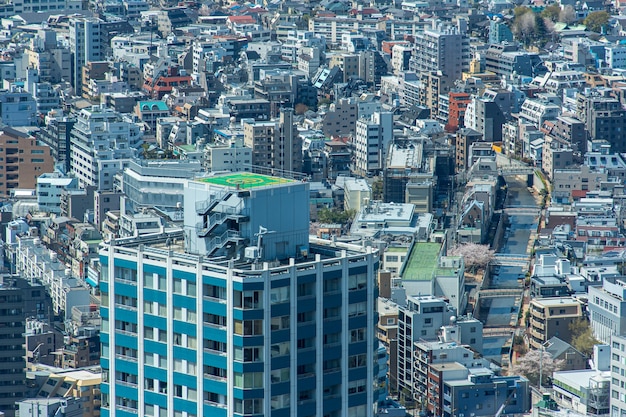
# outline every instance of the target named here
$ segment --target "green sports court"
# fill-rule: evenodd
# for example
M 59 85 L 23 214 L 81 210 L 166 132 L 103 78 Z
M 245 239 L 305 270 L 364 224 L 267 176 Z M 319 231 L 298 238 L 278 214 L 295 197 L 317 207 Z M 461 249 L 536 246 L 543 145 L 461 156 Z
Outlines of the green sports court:
M 223 186 L 235 187 L 239 186 L 239 188 L 244 189 L 276 185 L 294 182 L 293 180 L 271 176 L 246 172 L 241 173 L 235 173 L 204 178 L 198 180 L 198 181 Z

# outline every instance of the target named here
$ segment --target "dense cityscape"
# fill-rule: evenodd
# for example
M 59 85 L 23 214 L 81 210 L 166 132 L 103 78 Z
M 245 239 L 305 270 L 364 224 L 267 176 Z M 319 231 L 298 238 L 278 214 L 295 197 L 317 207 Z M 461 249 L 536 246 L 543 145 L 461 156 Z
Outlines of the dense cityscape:
M 0 417 L 232 417 L 257 416 L 288 417 L 626 417 L 626 3 L 620 0 L 369 0 L 176 1 L 165 0 L 0 0 Z

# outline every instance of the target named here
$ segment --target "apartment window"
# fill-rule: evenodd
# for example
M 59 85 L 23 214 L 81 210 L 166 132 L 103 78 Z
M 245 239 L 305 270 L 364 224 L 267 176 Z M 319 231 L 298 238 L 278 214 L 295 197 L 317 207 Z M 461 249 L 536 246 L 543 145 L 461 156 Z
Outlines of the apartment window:
M 234 320 L 234 333 L 238 335 L 251 336 L 259 335 L 263 335 L 263 320 Z
M 234 295 L 234 305 L 236 308 L 251 309 L 256 309 L 263 308 L 262 295 L 262 291 L 239 291 L 235 290 Z
M 272 331 L 276 331 L 280 330 L 287 329 L 290 327 L 290 316 L 286 315 L 287 316 L 272 317 L 271 320 L 271 329 Z
M 270 296 L 271 304 L 277 304 L 287 302 L 289 301 L 290 291 L 290 287 L 277 287 L 279 288 L 275 288 L 271 289 Z
M 350 331 L 350 339 L 351 343 L 360 342 L 365 340 L 366 334 L 366 329 L 362 328 L 360 329 L 354 329 Z
M 311 297 L 315 295 L 315 283 L 311 282 L 307 283 L 303 283 L 298 285 L 297 292 L 298 297 Z
M 264 383 L 263 378 L 263 372 L 248 372 L 244 373 L 234 372 L 234 383 L 235 387 L 240 388 L 248 389 L 257 388 L 263 388 Z

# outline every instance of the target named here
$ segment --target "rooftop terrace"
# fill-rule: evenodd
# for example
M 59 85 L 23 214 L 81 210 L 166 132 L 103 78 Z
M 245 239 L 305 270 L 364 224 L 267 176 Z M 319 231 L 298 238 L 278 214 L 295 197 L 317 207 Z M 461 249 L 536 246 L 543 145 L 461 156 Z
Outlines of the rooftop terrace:
M 407 261 L 404 266 L 402 274 L 402 279 L 408 281 L 427 281 L 431 280 L 433 276 L 433 272 L 437 269 L 438 265 L 439 254 L 441 250 L 441 244 L 433 242 L 416 242 Z

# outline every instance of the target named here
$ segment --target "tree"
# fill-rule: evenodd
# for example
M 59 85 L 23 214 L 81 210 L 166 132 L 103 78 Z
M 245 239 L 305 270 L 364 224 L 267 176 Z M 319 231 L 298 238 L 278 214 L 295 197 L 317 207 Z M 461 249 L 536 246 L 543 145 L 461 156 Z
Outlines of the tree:
M 588 357 L 593 353 L 593 348 L 595 345 L 600 343 L 594 336 L 589 322 L 583 318 L 579 318 L 568 325 L 572 335 L 572 346 L 576 348 L 580 352 Z
M 576 13 L 572 5 L 567 5 L 560 11 L 558 21 L 564 23 L 568 24 L 568 25 L 576 21 Z
M 588 16 L 584 19 L 583 23 L 588 30 L 599 33 L 601 32 L 603 27 L 608 23 L 610 16 L 608 12 L 604 11 L 595 11 L 588 14 Z
M 536 30 L 537 24 L 537 20 L 534 13 L 529 9 L 529 11 L 521 14 L 515 18 L 513 25 L 513 32 L 525 45 L 529 44 Z
M 382 200 L 383 198 L 383 183 L 382 179 L 378 178 L 372 183 L 372 196 L 373 200 Z
M 299 103 L 295 105 L 295 114 L 300 115 L 304 114 L 305 113 L 309 110 L 309 108 L 306 104 L 302 103 Z
M 511 373 L 515 375 L 521 375 L 527 378 L 532 385 L 538 386 L 541 373 L 542 376 L 542 384 L 549 378 L 551 378 L 553 372 L 560 370 L 564 364 L 564 360 L 554 360 L 550 353 L 540 350 L 531 350 L 519 359 L 511 368 Z
M 318 211 L 318 219 L 320 223 L 341 224 L 346 224 L 355 216 L 356 212 L 355 210 L 348 210 L 346 211 L 335 208 L 329 209 L 330 208 L 325 208 Z
M 466 270 L 473 272 L 481 268 L 485 268 L 494 257 L 494 251 L 490 249 L 488 245 L 483 245 L 475 243 L 466 243 L 464 244 L 458 245 L 449 251 L 450 255 L 455 256 L 462 256 L 464 259 Z
M 541 13 L 541 17 L 547 18 L 554 22 L 558 20 L 561 11 L 560 7 L 556 4 L 555 4 L 547 6 Z

